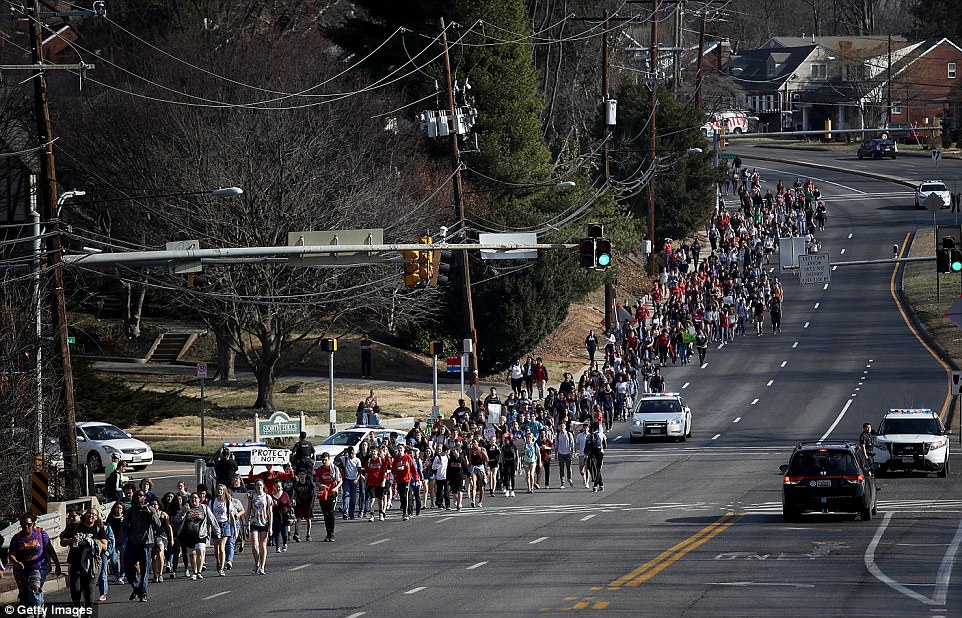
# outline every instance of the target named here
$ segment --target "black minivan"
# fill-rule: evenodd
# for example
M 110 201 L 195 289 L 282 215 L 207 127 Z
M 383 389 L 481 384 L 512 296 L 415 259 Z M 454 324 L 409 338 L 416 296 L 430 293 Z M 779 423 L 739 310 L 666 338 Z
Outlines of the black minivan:
M 802 512 L 827 512 L 858 513 L 863 521 L 868 521 L 876 511 L 876 489 L 874 476 L 870 465 L 858 447 L 853 442 L 804 442 L 798 445 L 793 452 L 789 464 L 779 467 L 783 475 L 783 517 L 785 522 L 794 521 Z

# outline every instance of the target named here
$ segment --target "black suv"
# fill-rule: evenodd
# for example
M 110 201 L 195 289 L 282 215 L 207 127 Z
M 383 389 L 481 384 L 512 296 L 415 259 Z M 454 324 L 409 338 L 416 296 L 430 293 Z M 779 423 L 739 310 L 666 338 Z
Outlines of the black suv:
M 867 157 L 874 159 L 878 159 L 889 156 L 894 160 L 897 156 L 897 147 L 894 141 L 887 139 L 872 139 L 864 142 L 860 145 L 857 151 L 858 160 Z
M 793 521 L 804 511 L 858 513 L 863 521 L 868 521 L 876 511 L 876 492 L 875 481 L 870 465 L 857 445 L 851 442 L 803 442 L 796 447 L 791 456 L 790 463 L 780 467 L 783 476 L 783 517 L 785 522 Z

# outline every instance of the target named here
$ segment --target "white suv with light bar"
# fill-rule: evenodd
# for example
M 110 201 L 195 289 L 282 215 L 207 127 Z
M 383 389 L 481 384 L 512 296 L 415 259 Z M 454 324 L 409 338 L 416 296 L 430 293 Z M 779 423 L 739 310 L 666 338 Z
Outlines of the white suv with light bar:
M 941 477 L 947 477 L 949 472 L 949 435 L 937 414 L 929 409 L 891 409 L 882 419 L 874 439 L 874 460 L 880 472 L 901 471 L 912 471 L 935 472 Z
M 629 432 L 630 441 L 634 442 L 640 439 L 656 437 L 670 438 L 682 441 L 691 436 L 692 426 L 691 411 L 679 393 L 643 394 L 636 400 L 629 424 Z

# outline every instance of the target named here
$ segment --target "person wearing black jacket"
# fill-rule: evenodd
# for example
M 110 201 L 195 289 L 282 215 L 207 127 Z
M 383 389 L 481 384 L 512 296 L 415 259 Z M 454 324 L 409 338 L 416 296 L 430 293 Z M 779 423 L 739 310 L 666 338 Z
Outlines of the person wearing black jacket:
M 227 487 L 231 487 L 233 476 L 238 472 L 238 464 L 228 448 L 224 447 L 221 451 L 221 455 L 215 463 L 214 468 L 216 483 L 221 484 Z
M 137 598 L 142 602 L 146 602 L 152 549 L 155 541 L 155 532 L 161 529 L 161 521 L 158 512 L 146 503 L 146 494 L 139 490 L 134 493 L 131 506 L 124 515 L 123 525 L 127 541 L 123 556 L 124 568 L 133 590 L 130 596 L 130 600 Z
M 127 467 L 126 461 L 122 460 L 118 462 L 117 467 L 106 478 L 104 490 L 104 495 L 108 501 L 118 500 L 122 500 L 124 497 L 123 487 L 124 481 L 123 477 Z

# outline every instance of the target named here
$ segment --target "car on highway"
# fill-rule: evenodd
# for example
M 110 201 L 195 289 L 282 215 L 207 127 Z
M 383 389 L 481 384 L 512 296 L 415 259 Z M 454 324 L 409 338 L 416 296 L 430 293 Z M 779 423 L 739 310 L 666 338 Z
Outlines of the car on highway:
M 879 473 L 895 471 L 919 471 L 929 473 L 935 472 L 940 477 L 948 477 L 950 456 L 949 437 L 952 432 L 947 431 L 938 415 L 930 409 L 891 409 L 884 415 L 874 438 L 874 460 Z
M 915 195 L 915 204 L 916 208 L 922 207 L 925 200 L 930 194 L 937 194 L 943 199 L 943 208 L 949 207 L 951 202 L 951 195 L 945 184 L 942 180 L 926 180 L 918 185 Z
M 112 424 L 101 422 L 84 421 L 76 423 L 76 434 L 78 454 L 78 459 L 82 462 L 86 462 L 92 471 L 99 471 L 104 469 L 104 463 L 110 461 L 113 454 L 118 453 L 123 461 L 127 462 L 131 469 L 135 470 L 147 468 L 153 461 L 153 452 L 147 444 L 135 438 Z
M 876 159 L 880 159 L 884 157 L 889 157 L 896 159 L 898 152 L 896 143 L 888 139 L 871 139 L 862 143 L 857 150 L 857 155 L 858 159 L 869 158 Z
M 389 429 L 382 426 L 362 426 L 356 425 L 337 432 L 315 446 L 315 467 L 320 465 L 320 458 L 323 453 L 327 453 L 332 459 L 338 456 L 349 446 L 353 446 L 356 452 L 361 441 L 369 436 L 374 440 L 380 439 L 386 441 L 392 433 L 398 433 L 398 440 L 402 441 L 406 432 L 395 429 Z
M 629 424 L 629 441 L 634 442 L 647 438 L 666 438 L 684 441 L 692 434 L 692 415 L 689 407 L 679 393 L 652 393 L 640 395 L 635 402 Z
M 783 494 L 782 498 L 783 518 L 785 522 L 795 521 L 803 512 L 836 513 L 857 513 L 863 521 L 869 521 L 877 511 L 875 479 L 870 464 L 856 444 L 842 441 L 801 442 L 793 451 L 789 464 L 780 466 L 783 477 Z

